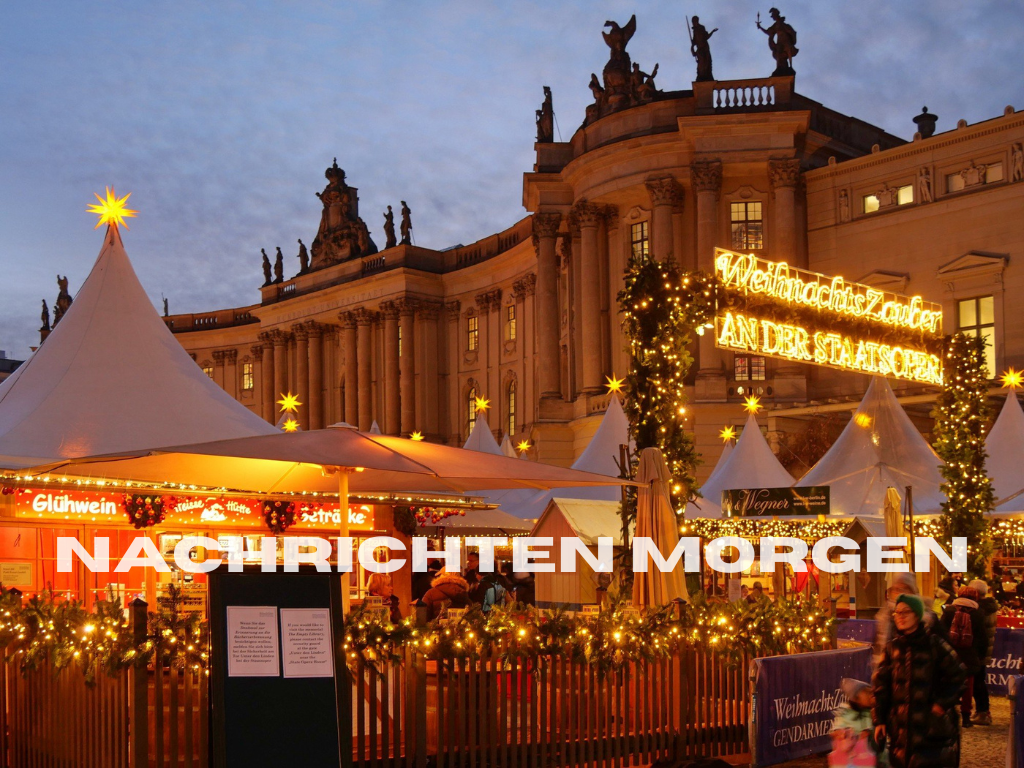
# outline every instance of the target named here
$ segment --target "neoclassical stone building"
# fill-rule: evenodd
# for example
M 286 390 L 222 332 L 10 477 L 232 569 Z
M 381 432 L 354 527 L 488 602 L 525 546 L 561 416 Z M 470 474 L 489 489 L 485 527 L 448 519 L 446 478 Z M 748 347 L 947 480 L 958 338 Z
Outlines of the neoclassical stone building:
M 582 451 L 607 403 L 606 376 L 624 374 L 628 364 L 615 301 L 628 255 L 638 249 L 693 269 L 710 270 L 715 246 L 755 252 L 767 258 L 941 302 L 947 333 L 960 328 L 991 338 L 993 368 L 1024 365 L 1024 312 L 1014 309 L 1016 292 L 1024 292 L 1024 116 L 1008 108 L 1001 117 L 932 135 L 927 114 L 910 142 L 796 93 L 793 75 L 755 80 L 694 82 L 690 90 L 656 91 L 651 80 L 634 89 L 616 73 L 626 52 L 614 51 L 584 122 L 568 142 L 555 142 L 539 111 L 535 164 L 523 177 L 524 219 L 478 242 L 442 251 L 399 243 L 379 251 L 358 214 L 358 195 L 336 164 L 327 170 L 323 218 L 307 268 L 293 278 L 274 281 L 269 264 L 258 304 L 166 319 L 182 344 L 215 381 L 257 414 L 276 421 L 275 399 L 286 390 L 300 395 L 302 426 L 312 429 L 342 421 L 392 434 L 424 433 L 427 439 L 459 444 L 479 417 L 496 433 L 531 442 L 531 457 L 567 465 Z M 700 338 L 690 382 L 691 422 L 708 468 L 718 456 L 720 426 L 743 421 L 739 404 L 750 391 L 763 395 L 773 444 L 781 450 L 812 414 L 851 410 L 868 384 L 862 376 L 720 351 L 709 334 Z M 898 394 L 925 414 L 935 389 L 903 385 Z M 489 399 L 490 410 L 477 411 L 477 397 Z

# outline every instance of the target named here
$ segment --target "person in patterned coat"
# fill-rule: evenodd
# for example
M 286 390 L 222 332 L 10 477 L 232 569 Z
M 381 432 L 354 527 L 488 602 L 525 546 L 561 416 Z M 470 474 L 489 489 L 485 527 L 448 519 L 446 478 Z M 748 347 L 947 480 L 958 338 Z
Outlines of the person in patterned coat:
M 959 762 L 959 718 L 956 706 L 960 699 L 966 671 L 953 650 L 940 634 L 928 629 L 923 622 L 924 602 L 917 595 L 903 594 L 898 598 L 893 611 L 897 632 L 887 643 L 872 680 L 875 702 L 872 714 L 877 744 L 882 745 L 888 740 L 890 765 L 894 768 L 956 768 Z

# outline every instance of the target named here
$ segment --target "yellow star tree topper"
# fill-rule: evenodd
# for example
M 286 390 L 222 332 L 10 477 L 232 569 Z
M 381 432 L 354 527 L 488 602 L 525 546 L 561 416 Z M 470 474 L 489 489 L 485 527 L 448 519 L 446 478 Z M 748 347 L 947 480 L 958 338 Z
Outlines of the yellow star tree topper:
M 99 228 L 105 224 L 113 225 L 115 228 L 121 225 L 128 229 L 125 219 L 137 216 L 137 210 L 127 209 L 126 204 L 132 193 L 129 193 L 122 197 L 117 197 L 116 193 L 112 187 L 106 187 L 105 192 L 106 198 L 94 193 L 98 203 L 89 205 L 87 211 L 98 215 L 99 219 L 95 228 Z
M 760 398 L 754 395 L 749 395 L 744 402 L 744 408 L 747 413 L 752 414 L 757 414 L 762 407 L 760 403 Z
M 416 441 L 423 441 L 424 437 L 422 433 L 418 431 L 414 431 L 410 436 L 409 440 Z
M 1020 388 L 1024 382 L 1024 372 L 1015 370 L 1014 368 L 1010 368 L 1002 375 L 1001 382 L 1003 387 L 1015 390 Z
M 517 445 L 517 450 L 521 453 L 525 452 L 529 450 L 531 446 L 528 440 L 522 440 Z
M 490 407 L 490 401 L 484 397 L 478 396 L 475 400 L 475 406 L 478 411 L 487 411 Z
M 281 394 L 281 399 L 277 401 L 277 404 L 281 406 L 281 412 L 295 413 L 302 404 L 298 399 L 298 396 L 291 393 Z
M 730 425 L 725 427 L 720 431 L 719 435 L 723 442 L 728 443 L 736 438 L 736 432 L 735 427 Z
M 289 417 L 283 422 L 281 427 L 284 432 L 294 432 L 298 431 L 299 427 L 298 421 L 296 419 Z
M 610 377 L 606 376 L 606 386 L 609 393 L 622 393 L 625 380 L 620 378 L 616 378 L 614 372 Z

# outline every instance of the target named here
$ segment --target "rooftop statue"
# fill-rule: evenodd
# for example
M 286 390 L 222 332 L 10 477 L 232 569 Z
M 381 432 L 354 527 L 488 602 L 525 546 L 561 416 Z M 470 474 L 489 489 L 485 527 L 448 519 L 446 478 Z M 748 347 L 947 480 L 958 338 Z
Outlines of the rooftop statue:
M 307 250 L 301 239 L 298 239 L 299 250 L 297 257 L 300 262 L 300 274 L 306 273 L 309 269 L 309 258 Z
M 602 33 L 604 40 L 610 49 L 610 57 L 603 71 L 603 82 L 609 106 L 612 110 L 630 106 L 632 92 L 630 79 L 631 71 L 631 59 L 625 48 L 636 31 L 636 17 L 634 13 L 624 27 L 610 20 L 603 25 L 611 30 Z
M 271 284 L 273 280 L 272 275 L 272 269 L 270 260 L 264 249 L 261 248 L 262 258 L 262 265 L 265 281 L 263 285 L 266 286 Z
M 412 245 L 411 236 L 412 225 L 411 222 L 411 210 L 403 199 L 401 202 L 402 207 L 401 212 L 402 217 L 400 226 L 401 228 L 401 245 Z
M 654 82 L 659 66 L 657 63 L 652 71 L 649 75 L 641 70 L 639 64 L 634 62 L 631 74 L 631 84 L 634 99 L 640 103 L 645 103 L 652 100 L 658 92 Z
M 58 274 L 57 279 L 59 290 L 58 297 L 54 306 L 53 317 L 53 328 L 57 324 L 70 307 L 73 301 L 68 289 L 68 279 L 66 276 L 62 277 Z
M 552 92 L 550 87 L 544 85 L 543 89 L 545 97 L 541 109 L 536 111 L 537 139 L 537 143 L 550 143 L 554 141 L 554 117 L 552 99 Z
M 284 280 L 283 255 L 280 248 L 278 246 L 274 266 L 274 283 L 282 283 Z
M 714 80 L 712 69 L 712 59 L 709 42 L 711 37 L 719 28 L 715 28 L 708 32 L 705 26 L 701 24 L 698 16 L 692 16 L 692 31 L 690 31 L 691 53 L 696 60 L 697 68 L 696 81 L 701 82 Z
M 317 269 L 355 257 L 376 253 L 377 249 L 369 235 L 366 225 L 358 216 L 358 192 L 347 184 L 344 170 L 339 167 L 335 158 L 332 166 L 326 169 L 325 176 L 328 182 L 323 191 L 316 193 L 323 207 L 319 229 L 310 248 L 310 269 Z
M 397 245 L 397 241 L 395 231 L 394 216 L 392 206 L 388 204 L 387 210 L 384 214 L 384 229 L 386 240 L 385 249 L 393 248 Z
M 772 77 L 796 75 L 792 65 L 792 60 L 798 52 L 796 45 L 797 37 L 795 29 L 785 21 L 785 17 L 781 15 L 778 9 L 773 7 L 768 11 L 773 21 L 771 27 L 765 28 L 761 25 L 759 13 L 756 22 L 757 28 L 766 34 L 769 39 L 769 46 L 777 65 Z
M 42 323 L 40 331 L 49 331 L 50 327 L 49 308 L 44 298 L 42 301 L 42 308 L 41 317 Z

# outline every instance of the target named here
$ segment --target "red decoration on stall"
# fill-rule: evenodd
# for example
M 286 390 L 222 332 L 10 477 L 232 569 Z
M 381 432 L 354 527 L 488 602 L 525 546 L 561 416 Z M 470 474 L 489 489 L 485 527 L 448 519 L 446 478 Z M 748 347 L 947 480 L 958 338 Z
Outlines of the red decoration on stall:
M 295 503 L 281 500 L 266 501 L 263 506 L 264 521 L 269 530 L 275 534 L 279 534 L 283 533 L 295 523 Z
M 166 515 L 174 511 L 177 501 L 175 497 L 154 495 L 131 494 L 127 493 L 123 495 L 124 507 L 129 520 L 136 529 L 141 529 L 154 526 L 163 521 Z

